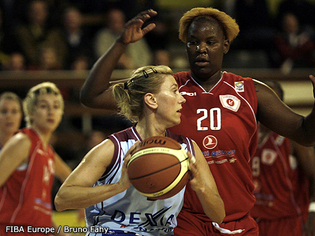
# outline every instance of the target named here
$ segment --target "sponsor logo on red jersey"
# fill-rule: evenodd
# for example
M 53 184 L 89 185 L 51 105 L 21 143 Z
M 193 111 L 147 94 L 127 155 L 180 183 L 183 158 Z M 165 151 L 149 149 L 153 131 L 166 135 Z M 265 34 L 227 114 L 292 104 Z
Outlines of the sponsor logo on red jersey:
M 218 142 L 216 138 L 217 137 L 215 137 L 212 135 L 207 135 L 203 140 L 203 146 L 207 149 L 212 149 L 216 147 Z

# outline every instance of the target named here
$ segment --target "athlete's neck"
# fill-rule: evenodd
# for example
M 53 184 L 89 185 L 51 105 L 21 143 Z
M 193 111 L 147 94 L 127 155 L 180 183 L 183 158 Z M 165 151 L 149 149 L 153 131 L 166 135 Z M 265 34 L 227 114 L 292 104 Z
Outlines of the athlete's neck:
M 220 70 L 219 70 L 211 76 L 207 78 L 203 78 L 197 77 L 192 71 L 191 74 L 192 78 L 199 83 L 199 85 L 203 87 L 205 91 L 210 91 L 218 82 L 222 77 L 223 72 Z

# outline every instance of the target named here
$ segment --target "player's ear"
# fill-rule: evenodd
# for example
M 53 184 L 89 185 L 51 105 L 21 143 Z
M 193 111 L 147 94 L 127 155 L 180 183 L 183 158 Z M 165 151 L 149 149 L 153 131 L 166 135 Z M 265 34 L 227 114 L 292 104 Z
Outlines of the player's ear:
M 155 94 L 149 93 L 148 93 L 144 95 L 144 100 L 145 104 L 147 104 L 150 108 L 155 109 L 158 107 L 156 99 L 154 95 Z
M 224 54 L 227 54 L 230 48 L 230 43 L 228 39 L 225 39 L 224 42 L 223 47 L 225 48 L 223 50 Z

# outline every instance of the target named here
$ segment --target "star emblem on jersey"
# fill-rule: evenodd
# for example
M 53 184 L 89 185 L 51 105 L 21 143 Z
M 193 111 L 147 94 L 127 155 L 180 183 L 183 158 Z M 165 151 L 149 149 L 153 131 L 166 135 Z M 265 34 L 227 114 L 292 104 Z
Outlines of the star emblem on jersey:
M 223 107 L 233 111 L 236 112 L 237 112 L 240 106 L 240 102 L 241 103 L 239 99 L 233 95 L 221 95 L 219 96 L 220 100 L 220 101 Z
M 207 149 L 212 149 L 216 147 L 218 142 L 215 136 L 211 135 L 207 135 L 203 140 L 203 146 Z

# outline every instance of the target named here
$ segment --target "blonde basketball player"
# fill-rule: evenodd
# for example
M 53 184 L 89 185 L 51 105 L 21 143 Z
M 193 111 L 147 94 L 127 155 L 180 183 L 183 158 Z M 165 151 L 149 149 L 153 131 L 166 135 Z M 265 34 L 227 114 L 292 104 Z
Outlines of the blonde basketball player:
M 180 123 L 182 105 L 186 101 L 179 92 L 177 84 L 169 67 L 163 66 L 141 67 L 134 72 L 129 82 L 116 84 L 112 90 L 120 108 L 120 112 L 130 119 L 136 121 L 135 125 L 127 129 L 111 135 L 103 142 L 90 151 L 61 187 L 55 199 L 55 203 L 57 210 L 81 208 L 85 207 L 87 224 L 91 235 L 173 235 L 173 230 L 177 224 L 177 216 L 183 204 L 185 188 L 174 196 L 164 200 L 151 201 L 141 194 L 131 185 L 126 172 L 126 165 L 130 157 L 129 153 L 137 142 L 152 136 L 166 136 L 172 138 L 181 144 L 189 154 L 190 159 L 194 155 L 196 159 L 195 163 L 190 163 L 192 178 L 188 184 L 196 193 L 202 205 L 206 215 L 216 222 L 221 222 L 225 215 L 223 200 L 218 193 L 216 184 L 204 158 L 198 146 L 189 138 L 171 133 L 166 129 Z

